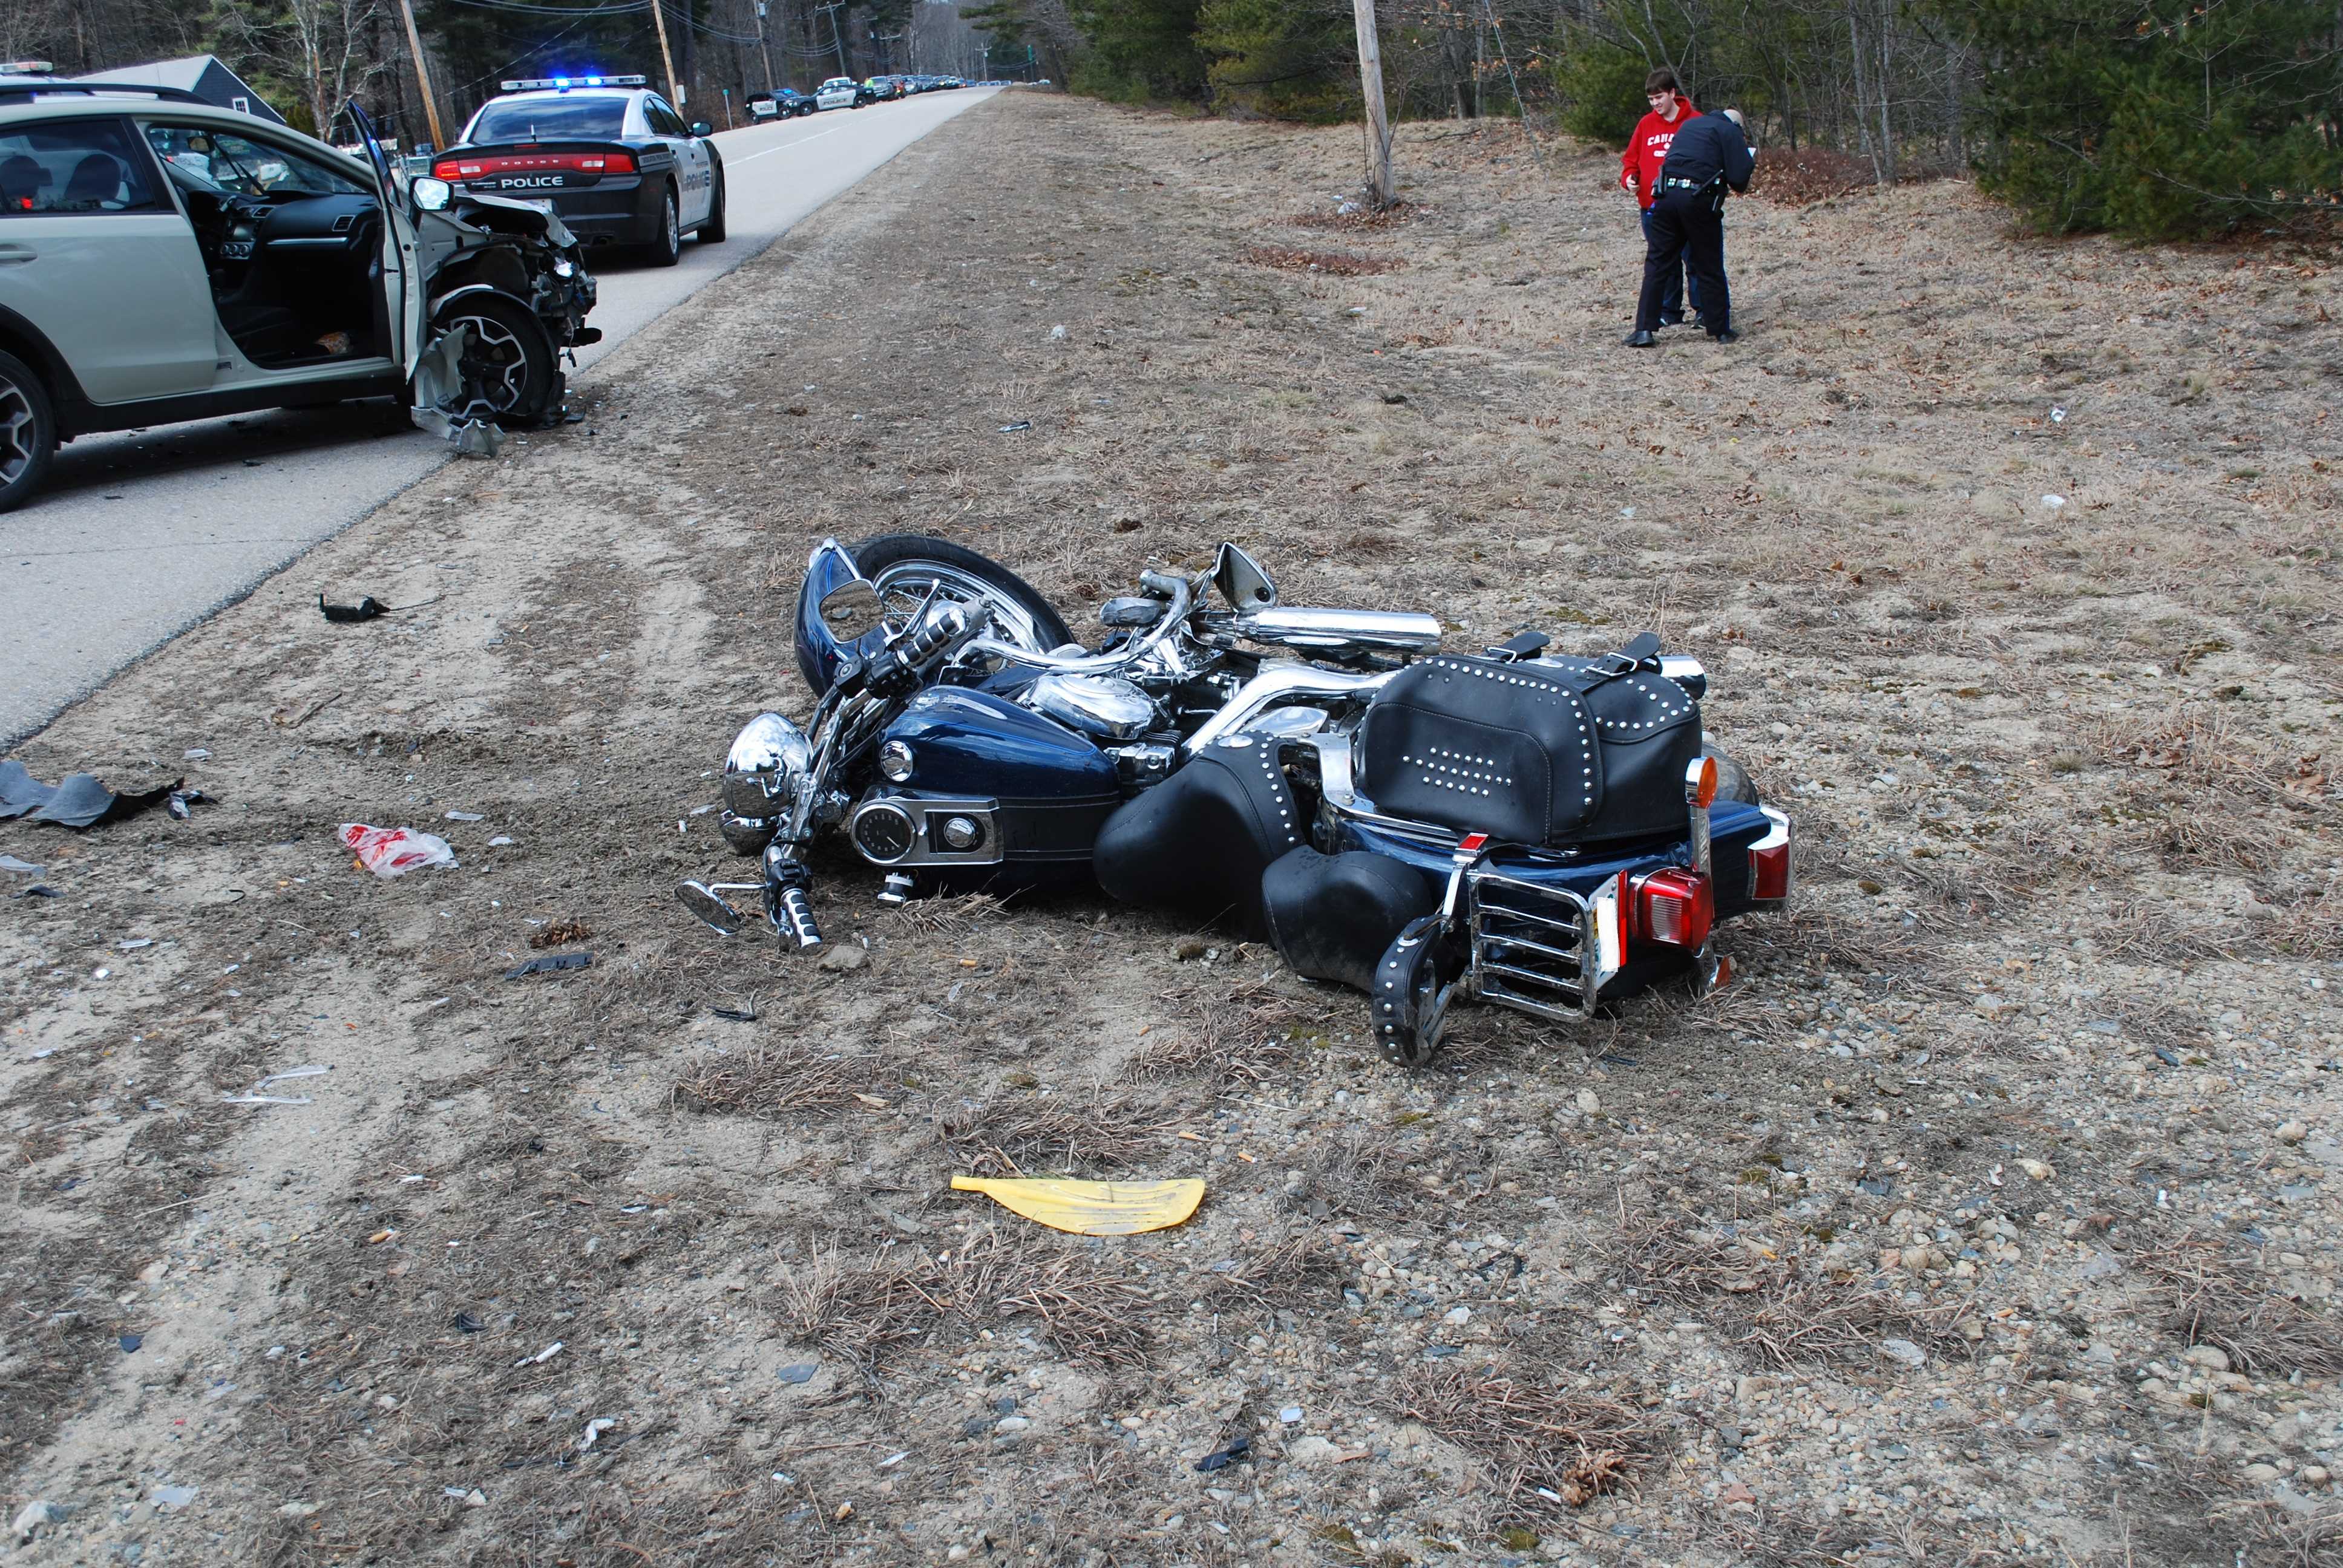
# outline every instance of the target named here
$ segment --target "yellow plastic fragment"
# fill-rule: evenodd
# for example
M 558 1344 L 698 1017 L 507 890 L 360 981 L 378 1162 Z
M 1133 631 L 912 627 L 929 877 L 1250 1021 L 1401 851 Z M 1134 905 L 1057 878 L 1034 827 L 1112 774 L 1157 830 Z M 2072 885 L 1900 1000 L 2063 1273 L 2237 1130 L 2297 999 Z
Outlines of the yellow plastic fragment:
M 1095 1181 L 1046 1178 L 986 1179 L 955 1175 L 950 1185 L 956 1190 L 982 1192 L 1013 1211 L 1043 1225 L 1073 1233 L 1102 1237 L 1139 1233 L 1177 1226 L 1193 1215 L 1206 1191 L 1201 1179 L 1147 1181 Z

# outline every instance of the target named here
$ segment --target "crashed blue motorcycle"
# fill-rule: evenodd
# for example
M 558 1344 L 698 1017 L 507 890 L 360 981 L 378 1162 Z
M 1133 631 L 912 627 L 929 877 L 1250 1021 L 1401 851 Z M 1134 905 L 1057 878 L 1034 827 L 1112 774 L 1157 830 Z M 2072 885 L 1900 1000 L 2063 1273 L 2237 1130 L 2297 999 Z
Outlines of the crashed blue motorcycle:
M 881 902 L 1004 887 L 1095 883 L 1115 897 L 1270 942 L 1297 972 L 1366 991 L 1377 1045 L 1393 1061 L 1421 1067 L 1439 1050 L 1453 1002 L 1476 999 L 1564 1023 L 1666 979 L 1707 990 L 1730 976 L 1714 933 L 1724 920 L 1786 903 L 1793 886 L 1794 828 L 1700 727 L 1706 673 L 1646 633 L 1591 659 L 1554 655 L 1537 632 L 1468 655 L 1443 652 L 1435 618 L 1393 611 L 1285 607 L 1266 570 L 1232 544 L 1195 576 L 1142 571 L 1134 592 L 1101 605 L 1098 647 L 1079 643 L 1049 601 L 1008 568 L 948 541 L 895 534 L 850 547 L 827 539 L 812 553 L 796 608 L 796 659 L 817 700 L 807 729 L 764 712 L 739 731 L 724 766 L 722 831 L 735 851 L 759 858 L 756 881 L 681 883 L 677 895 L 702 920 L 729 935 L 751 923 L 727 895 L 755 894 L 769 925 L 802 950 L 821 946 L 807 852 L 820 833 L 837 829 L 882 875 Z

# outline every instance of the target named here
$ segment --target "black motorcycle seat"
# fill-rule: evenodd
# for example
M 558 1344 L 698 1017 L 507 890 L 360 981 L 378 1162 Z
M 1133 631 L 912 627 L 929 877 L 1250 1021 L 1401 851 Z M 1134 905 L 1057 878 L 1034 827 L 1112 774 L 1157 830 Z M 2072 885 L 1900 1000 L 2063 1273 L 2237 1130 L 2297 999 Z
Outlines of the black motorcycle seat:
M 1092 854 L 1099 883 L 1111 896 L 1131 904 L 1172 910 L 1201 922 L 1224 921 L 1247 940 L 1263 940 L 1270 934 L 1262 906 L 1262 873 L 1272 861 L 1305 842 L 1306 828 L 1274 747 L 1266 738 L 1237 733 L 1210 745 L 1170 779 L 1120 806 L 1101 828 Z

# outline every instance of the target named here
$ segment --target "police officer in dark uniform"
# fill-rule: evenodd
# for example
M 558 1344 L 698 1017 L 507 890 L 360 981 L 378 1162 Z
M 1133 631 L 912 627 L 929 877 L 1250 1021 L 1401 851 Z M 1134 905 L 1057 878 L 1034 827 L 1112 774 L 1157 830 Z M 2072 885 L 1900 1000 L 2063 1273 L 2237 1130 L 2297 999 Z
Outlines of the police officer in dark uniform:
M 1731 326 L 1729 290 L 1723 266 L 1722 210 L 1726 191 L 1745 192 L 1754 169 L 1755 158 L 1737 114 L 1731 110 L 1697 116 L 1677 132 L 1660 168 L 1634 333 L 1626 341 L 1631 347 L 1654 346 L 1667 282 L 1683 264 L 1696 280 L 1702 327 L 1718 343 L 1731 343 L 1740 336 Z

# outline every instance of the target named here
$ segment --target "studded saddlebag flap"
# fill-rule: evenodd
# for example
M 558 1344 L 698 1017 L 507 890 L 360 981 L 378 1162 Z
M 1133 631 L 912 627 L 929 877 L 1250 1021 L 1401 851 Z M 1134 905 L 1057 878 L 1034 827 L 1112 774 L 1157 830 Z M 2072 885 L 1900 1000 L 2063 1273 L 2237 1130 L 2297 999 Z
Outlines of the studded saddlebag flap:
M 1698 706 L 1682 688 L 1649 666 L 1658 640 L 1645 634 L 1622 653 L 1594 661 L 1565 659 L 1511 662 L 1439 655 L 1394 675 L 1376 697 L 1361 729 L 1359 787 L 1380 812 L 1515 843 L 1554 846 L 1652 837 L 1685 831 L 1684 771 L 1701 749 Z

